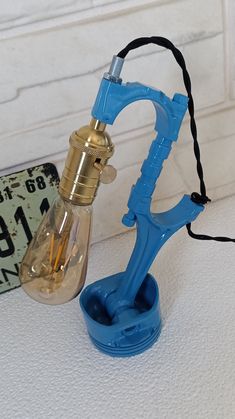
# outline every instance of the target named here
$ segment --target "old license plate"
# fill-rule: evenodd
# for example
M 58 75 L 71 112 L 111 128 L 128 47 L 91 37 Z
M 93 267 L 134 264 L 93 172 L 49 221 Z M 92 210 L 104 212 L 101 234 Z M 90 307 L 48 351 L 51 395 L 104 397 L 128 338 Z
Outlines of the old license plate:
M 42 218 L 47 211 L 58 192 L 59 177 L 56 167 L 51 162 L 9 175 L 0 177 L 0 293 L 6 292 L 21 285 L 18 276 L 20 263 L 31 240 Z

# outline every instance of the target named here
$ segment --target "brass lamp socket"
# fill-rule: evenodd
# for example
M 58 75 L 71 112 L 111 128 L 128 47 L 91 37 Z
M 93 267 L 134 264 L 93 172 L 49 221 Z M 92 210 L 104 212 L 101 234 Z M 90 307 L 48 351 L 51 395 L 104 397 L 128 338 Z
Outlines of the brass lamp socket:
M 94 201 L 100 181 L 100 177 L 110 157 L 113 155 L 114 149 L 110 136 L 105 131 L 106 124 L 96 119 L 92 118 L 90 125 L 82 127 L 79 130 L 72 133 L 69 141 L 70 145 L 59 187 L 59 193 L 64 199 L 71 202 L 75 205 L 90 205 Z

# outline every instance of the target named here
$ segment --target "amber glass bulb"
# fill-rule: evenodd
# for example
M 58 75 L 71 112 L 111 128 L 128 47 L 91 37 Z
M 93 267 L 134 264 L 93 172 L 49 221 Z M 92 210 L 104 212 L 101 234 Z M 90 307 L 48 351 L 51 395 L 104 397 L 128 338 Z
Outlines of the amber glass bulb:
M 47 304 L 62 304 L 74 298 L 81 290 L 84 284 L 86 275 L 91 226 L 92 210 L 92 206 L 76 206 L 58 197 L 44 218 L 25 255 L 22 261 L 20 269 L 20 276 L 21 284 L 26 293 L 36 301 Z

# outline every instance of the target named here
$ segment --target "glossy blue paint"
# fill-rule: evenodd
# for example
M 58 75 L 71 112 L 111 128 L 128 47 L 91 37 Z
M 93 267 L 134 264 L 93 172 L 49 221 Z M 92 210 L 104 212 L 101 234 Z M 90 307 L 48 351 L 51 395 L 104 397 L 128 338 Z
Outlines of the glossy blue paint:
M 126 226 L 131 227 L 136 224 L 137 232 L 136 242 L 129 262 L 125 271 L 99 281 L 85 288 L 80 297 L 80 302 L 90 337 L 97 348 L 104 352 L 113 356 L 131 356 L 142 352 L 151 346 L 159 336 L 161 327 L 158 286 L 154 279 L 148 272 L 157 254 L 165 242 L 179 229 L 196 218 L 205 206 L 194 203 L 187 194 L 181 200 L 175 207 L 166 212 L 154 214 L 150 211 L 152 195 L 155 189 L 157 180 L 161 172 L 164 160 L 168 157 L 171 150 L 172 142 L 177 140 L 179 130 L 187 108 L 188 98 L 180 94 L 175 94 L 173 99 L 168 98 L 164 93 L 139 83 L 132 83 L 120 84 L 103 79 L 92 111 L 92 116 L 108 124 L 113 124 L 117 116 L 127 105 L 140 100 L 150 100 L 154 105 L 157 115 L 157 120 L 155 125 L 156 137 L 150 148 L 148 156 L 142 165 L 140 177 L 132 188 L 128 203 L 128 213 L 124 216 L 122 221 Z

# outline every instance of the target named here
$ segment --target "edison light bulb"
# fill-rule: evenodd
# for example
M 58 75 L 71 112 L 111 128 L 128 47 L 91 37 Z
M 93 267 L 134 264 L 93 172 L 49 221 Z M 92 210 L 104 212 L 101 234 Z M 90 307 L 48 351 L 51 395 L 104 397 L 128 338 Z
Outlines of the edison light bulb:
M 76 206 L 58 197 L 44 218 L 22 261 L 20 270 L 21 284 L 26 293 L 34 299 L 40 302 L 48 304 L 61 304 L 70 300 L 76 296 L 84 285 L 86 275 L 89 243 L 90 239 L 92 208 L 91 206 Z
M 104 183 L 108 183 L 114 180 L 116 171 L 106 163 L 113 154 L 114 148 L 109 136 L 105 131 L 105 124 L 93 117 L 90 124 L 73 133 L 70 138 L 70 145 L 59 187 L 59 195 L 41 223 L 35 236 L 29 246 L 21 264 L 20 271 L 21 285 L 28 295 L 40 302 L 48 304 L 62 304 L 74 298 L 81 290 L 85 282 L 88 259 L 88 253 L 91 229 L 92 205 L 95 198 L 100 181 Z

